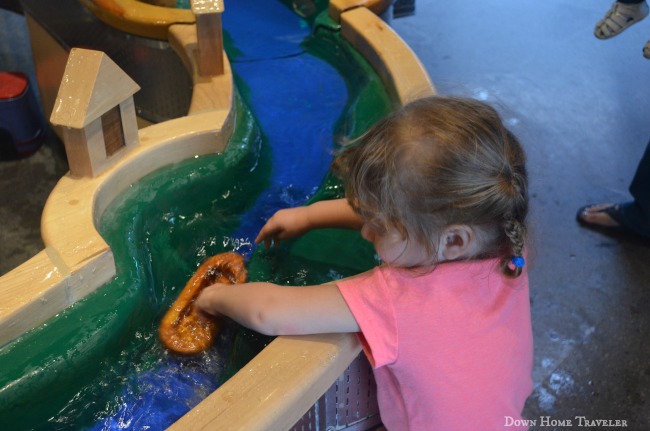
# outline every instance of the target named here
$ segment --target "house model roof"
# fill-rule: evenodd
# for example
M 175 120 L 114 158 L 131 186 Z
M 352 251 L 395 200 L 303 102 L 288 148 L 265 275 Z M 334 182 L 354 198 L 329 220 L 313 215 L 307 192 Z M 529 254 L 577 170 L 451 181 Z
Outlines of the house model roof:
M 77 48 L 73 48 L 70 53 L 50 119 L 52 124 L 81 129 L 127 99 L 141 88 L 104 53 L 99 51 Z

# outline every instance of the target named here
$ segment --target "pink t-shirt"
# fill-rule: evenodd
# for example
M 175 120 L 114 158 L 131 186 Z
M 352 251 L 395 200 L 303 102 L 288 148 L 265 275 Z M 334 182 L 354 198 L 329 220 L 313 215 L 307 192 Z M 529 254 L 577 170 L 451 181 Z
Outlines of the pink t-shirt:
M 366 354 L 374 369 L 381 418 L 388 431 L 467 431 L 520 430 L 528 427 L 505 426 L 520 420 L 524 404 L 532 389 L 532 363 L 533 349 L 527 273 L 512 279 L 501 274 L 497 259 L 476 261 L 443 263 L 427 274 L 417 275 L 407 270 L 385 267 L 379 267 L 352 279 L 336 282 L 361 329 L 359 336 Z

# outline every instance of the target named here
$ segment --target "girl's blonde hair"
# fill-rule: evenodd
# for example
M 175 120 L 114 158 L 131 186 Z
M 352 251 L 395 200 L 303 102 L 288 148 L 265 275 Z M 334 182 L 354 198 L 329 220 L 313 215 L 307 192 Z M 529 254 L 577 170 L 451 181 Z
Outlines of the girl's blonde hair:
M 463 224 L 473 227 L 482 252 L 473 258 L 501 257 L 503 271 L 509 276 L 518 276 L 521 272 L 521 264 L 513 265 L 511 259 L 522 257 L 526 236 L 526 218 L 528 210 L 527 177 L 524 152 L 519 141 L 504 125 L 498 113 L 485 103 L 469 99 L 446 97 L 431 97 L 415 101 L 381 120 L 342 153 L 335 163 L 335 168 L 345 179 L 346 196 L 357 213 L 376 228 L 393 226 L 408 240 L 414 240 L 423 245 L 431 255 L 435 257 L 439 233 L 443 228 L 452 224 Z

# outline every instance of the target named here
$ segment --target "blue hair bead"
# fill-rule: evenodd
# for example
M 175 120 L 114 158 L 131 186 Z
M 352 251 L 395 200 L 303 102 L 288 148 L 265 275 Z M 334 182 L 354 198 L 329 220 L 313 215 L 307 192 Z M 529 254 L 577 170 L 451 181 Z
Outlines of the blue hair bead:
M 525 264 L 525 260 L 523 257 L 519 256 L 513 256 L 511 259 L 512 264 L 517 268 L 522 268 Z

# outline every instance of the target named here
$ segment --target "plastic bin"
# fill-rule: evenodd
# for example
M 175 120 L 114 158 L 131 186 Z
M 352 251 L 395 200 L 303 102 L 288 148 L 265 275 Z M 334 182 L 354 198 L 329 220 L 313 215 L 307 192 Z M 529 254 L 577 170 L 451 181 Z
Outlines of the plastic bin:
M 26 75 L 21 72 L 0 72 L 0 160 L 13 159 L 27 156 L 38 150 L 42 144 L 45 133 L 45 129 L 36 98 Z

